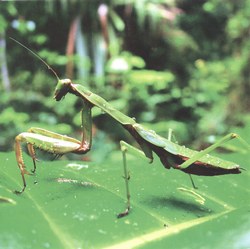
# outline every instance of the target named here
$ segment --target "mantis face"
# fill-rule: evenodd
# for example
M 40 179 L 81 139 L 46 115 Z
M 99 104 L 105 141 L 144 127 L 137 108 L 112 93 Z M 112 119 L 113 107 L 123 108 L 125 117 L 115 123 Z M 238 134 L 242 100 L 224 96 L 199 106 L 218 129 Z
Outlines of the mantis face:
M 62 79 L 64 80 L 59 80 L 58 82 L 55 90 L 54 97 L 57 100 L 55 101 L 60 101 L 69 91 L 71 87 L 72 82 L 71 81 L 70 79 Z

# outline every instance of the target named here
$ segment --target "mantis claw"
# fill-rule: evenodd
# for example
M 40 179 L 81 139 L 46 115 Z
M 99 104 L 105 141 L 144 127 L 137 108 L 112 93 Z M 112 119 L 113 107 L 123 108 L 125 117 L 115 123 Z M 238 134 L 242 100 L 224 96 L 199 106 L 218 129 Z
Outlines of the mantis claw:
M 23 190 L 17 191 L 19 190 L 14 190 L 13 193 L 17 195 L 19 195 L 23 193 L 26 187 L 26 185 L 23 185 L 25 186 L 21 189 Z
M 23 193 L 23 190 L 19 191 L 18 190 L 14 190 L 13 193 L 17 195 L 19 195 Z
M 118 214 L 117 217 L 118 218 L 122 218 L 128 215 L 130 210 L 129 206 L 124 212 Z
M 35 174 L 36 170 L 36 162 L 39 162 L 39 160 L 35 157 L 31 159 L 33 159 L 33 167 L 34 165 L 33 170 L 30 171 L 34 174 Z

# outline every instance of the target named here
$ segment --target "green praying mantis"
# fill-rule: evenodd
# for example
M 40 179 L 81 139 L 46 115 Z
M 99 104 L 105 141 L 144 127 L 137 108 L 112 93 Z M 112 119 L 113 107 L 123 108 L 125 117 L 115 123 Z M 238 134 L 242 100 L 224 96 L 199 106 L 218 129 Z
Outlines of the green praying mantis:
M 166 169 L 172 168 L 187 173 L 190 177 L 194 188 L 196 188 L 190 175 L 208 176 L 212 176 L 230 174 L 240 174 L 242 168 L 234 162 L 224 160 L 218 157 L 208 154 L 226 142 L 236 138 L 250 150 L 250 145 L 235 133 L 230 133 L 209 147 L 201 151 L 195 151 L 171 141 L 171 134 L 166 138 L 160 136 L 154 132 L 137 123 L 134 119 L 129 117 L 117 110 L 108 102 L 82 85 L 75 84 L 69 79 L 60 79 L 54 70 L 38 55 L 21 43 L 12 38 L 10 38 L 29 51 L 45 64 L 51 70 L 58 80 L 54 94 L 54 99 L 59 102 L 68 94 L 72 94 L 81 99 L 82 101 L 81 119 L 82 123 L 81 127 L 82 133 L 81 141 L 70 137 L 39 128 L 31 128 L 27 131 L 16 136 L 15 141 L 15 150 L 17 163 L 21 173 L 23 184 L 21 191 L 14 191 L 18 194 L 24 192 L 26 185 L 25 174 L 31 174 L 26 168 L 22 154 L 21 143 L 26 143 L 29 155 L 32 158 L 34 167 L 32 173 L 36 172 L 36 156 L 35 149 L 39 149 L 53 154 L 59 156 L 67 153 L 84 154 L 88 152 L 91 148 L 92 140 L 92 122 L 91 111 L 93 107 L 98 107 L 105 113 L 114 119 L 128 131 L 139 145 L 140 149 L 134 147 L 124 141 L 119 142 L 123 158 L 123 165 L 126 194 L 126 208 L 124 212 L 118 214 L 118 218 L 128 215 L 131 209 L 129 182 L 130 176 L 128 172 L 126 156 L 127 152 L 134 154 L 142 158 L 146 158 L 150 164 L 153 162 L 153 152 L 159 157 L 161 162 Z

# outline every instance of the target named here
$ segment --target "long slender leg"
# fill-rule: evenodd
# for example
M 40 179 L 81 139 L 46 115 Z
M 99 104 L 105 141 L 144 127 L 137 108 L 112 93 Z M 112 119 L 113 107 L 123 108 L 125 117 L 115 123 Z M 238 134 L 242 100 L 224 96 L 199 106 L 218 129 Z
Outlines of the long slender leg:
M 202 157 L 206 155 L 217 148 L 218 147 L 219 147 L 223 144 L 231 140 L 237 138 L 250 152 L 250 145 L 243 139 L 237 134 L 233 133 L 230 133 L 222 138 L 214 144 L 210 146 L 204 150 L 200 151 L 194 156 L 190 158 L 180 165 L 179 166 L 180 169 L 184 169 L 191 165 L 193 163 L 197 161 Z
M 129 184 L 130 176 L 127 167 L 126 153 L 129 152 L 134 155 L 139 156 L 145 160 L 145 159 L 149 162 L 153 161 L 149 158 L 145 157 L 144 152 L 134 147 L 123 141 L 120 141 L 120 146 L 122 153 L 123 158 L 123 162 L 124 176 L 126 193 L 127 201 L 127 205 L 125 211 L 117 215 L 118 218 L 121 218 L 129 214 L 129 212 L 131 208 L 130 197 L 131 197 L 129 188 Z
M 126 154 L 127 149 L 125 145 L 124 147 L 123 141 L 121 141 L 120 144 L 121 149 L 123 158 L 124 177 L 125 183 L 126 192 L 127 202 L 127 206 L 125 211 L 121 213 L 120 213 L 116 216 L 119 218 L 125 217 L 124 216 L 128 215 L 129 212 L 131 207 L 130 206 L 130 197 L 131 197 L 129 189 L 129 174 L 127 169 Z
M 191 174 L 188 174 L 190 178 L 192 185 L 194 189 L 198 189 L 198 187 L 196 186 L 192 177 Z

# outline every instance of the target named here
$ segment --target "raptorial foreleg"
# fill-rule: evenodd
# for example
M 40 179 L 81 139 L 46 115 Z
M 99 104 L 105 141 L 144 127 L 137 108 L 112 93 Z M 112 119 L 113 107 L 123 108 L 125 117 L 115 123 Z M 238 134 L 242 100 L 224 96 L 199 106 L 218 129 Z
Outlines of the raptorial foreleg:
M 17 191 L 16 189 L 15 193 L 18 194 L 22 193 L 25 189 L 26 187 L 26 183 L 25 179 L 24 174 L 30 174 L 26 169 L 26 167 L 24 163 L 22 152 L 21 143 L 22 142 L 24 141 L 24 137 L 23 137 L 22 133 L 17 136 L 16 135 L 15 142 L 15 150 L 17 163 L 21 173 L 23 183 L 23 187 L 21 191 Z

